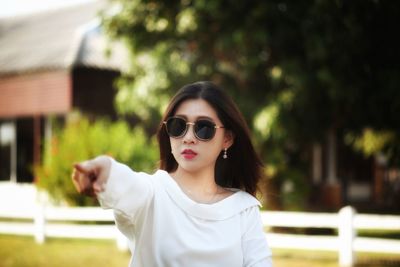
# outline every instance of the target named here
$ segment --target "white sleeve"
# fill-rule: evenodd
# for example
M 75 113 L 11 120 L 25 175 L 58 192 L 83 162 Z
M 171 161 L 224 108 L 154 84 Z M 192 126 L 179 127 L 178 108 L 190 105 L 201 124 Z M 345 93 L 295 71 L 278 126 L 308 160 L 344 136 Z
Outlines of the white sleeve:
M 145 173 L 139 173 L 132 170 L 127 166 L 111 159 L 112 162 L 109 176 L 105 186 L 105 190 L 97 195 L 97 197 L 102 208 L 107 209 L 113 209 L 116 221 L 117 224 L 121 231 L 130 236 L 133 230 L 132 227 L 140 214 L 143 214 L 142 210 L 145 208 L 154 196 L 154 187 L 152 183 L 151 176 Z M 127 232 L 129 228 L 129 233 Z
M 272 259 L 271 252 L 267 243 L 266 237 L 263 228 L 258 206 L 253 206 L 242 213 L 243 219 L 243 227 L 244 232 L 242 236 L 242 241 L 244 260 L 244 267 L 272 267 Z

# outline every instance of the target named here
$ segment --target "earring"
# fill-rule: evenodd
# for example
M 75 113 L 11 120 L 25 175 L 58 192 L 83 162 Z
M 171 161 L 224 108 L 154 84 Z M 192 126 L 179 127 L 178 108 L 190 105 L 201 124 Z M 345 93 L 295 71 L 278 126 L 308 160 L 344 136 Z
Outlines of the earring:
M 227 153 L 227 148 L 224 148 L 224 150 L 223 159 L 227 159 L 228 158 Z

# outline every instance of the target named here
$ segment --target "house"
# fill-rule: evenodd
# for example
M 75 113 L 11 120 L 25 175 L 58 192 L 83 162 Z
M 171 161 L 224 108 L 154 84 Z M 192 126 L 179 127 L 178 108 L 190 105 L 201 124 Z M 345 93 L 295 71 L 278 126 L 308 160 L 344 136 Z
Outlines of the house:
M 400 175 L 400 170 L 395 166 L 390 166 L 387 159 L 383 154 L 379 153 L 375 155 L 365 156 L 361 152 L 357 153 L 350 146 L 343 143 L 344 137 L 340 130 L 330 130 L 327 134 L 324 142 L 313 144 L 310 154 L 310 164 L 311 168 L 310 175 L 310 183 L 314 189 L 311 193 L 312 202 L 310 206 L 336 210 L 340 207 L 346 205 L 351 205 L 361 212 L 377 212 L 398 213 L 399 209 Z
M 97 115 L 107 115 L 114 118 L 116 114 L 113 104 L 115 89 L 113 85 L 115 78 L 119 76 L 127 58 L 125 48 L 119 43 L 112 43 L 108 41 L 103 33 L 97 15 L 99 10 L 105 7 L 106 1 L 92 1 L 76 5 L 22 16 L 0 19 L 0 181 L 10 181 L 20 183 L 32 183 L 35 179 L 32 170 L 32 166 L 40 161 L 43 137 L 51 135 L 51 122 L 50 117 L 62 117 L 74 109 Z M 107 56 L 106 49 L 111 50 L 111 54 Z

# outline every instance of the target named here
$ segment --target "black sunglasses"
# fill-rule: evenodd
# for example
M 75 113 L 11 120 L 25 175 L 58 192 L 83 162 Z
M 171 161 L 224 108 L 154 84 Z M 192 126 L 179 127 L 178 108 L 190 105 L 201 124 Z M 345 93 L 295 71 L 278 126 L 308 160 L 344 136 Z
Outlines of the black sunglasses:
M 175 138 L 180 138 L 184 136 L 187 132 L 189 125 L 194 125 L 194 134 L 196 138 L 202 141 L 208 141 L 212 139 L 215 135 L 216 129 L 220 128 L 224 128 L 224 126 L 218 126 L 213 122 L 209 120 L 205 119 L 200 119 L 195 122 L 188 122 L 184 119 L 180 117 L 169 117 L 166 121 L 162 122 L 166 125 L 166 130 L 169 136 Z

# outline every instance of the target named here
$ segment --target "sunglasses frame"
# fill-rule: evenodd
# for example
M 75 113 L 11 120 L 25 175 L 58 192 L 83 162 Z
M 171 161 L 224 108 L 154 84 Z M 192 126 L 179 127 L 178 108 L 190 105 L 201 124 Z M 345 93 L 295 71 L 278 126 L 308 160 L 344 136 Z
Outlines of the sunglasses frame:
M 166 121 L 162 121 L 165 126 L 167 134 L 172 138 L 176 138 L 177 139 L 181 138 L 186 135 L 187 132 L 189 128 L 189 125 L 193 125 L 193 131 L 194 135 L 198 140 L 203 141 L 209 141 L 213 139 L 215 135 L 216 131 L 216 129 L 222 128 L 226 128 L 225 127 L 220 125 L 216 125 L 213 121 L 206 119 L 201 119 L 197 120 L 194 122 L 189 122 L 185 119 L 181 117 L 180 117 L 172 116 L 174 117 L 169 117 Z M 205 121 L 210 122 L 213 126 L 214 130 L 213 134 L 210 138 L 206 139 L 200 138 L 197 134 L 194 126 L 200 121 Z M 184 121 L 186 125 L 185 130 L 178 136 L 173 136 L 169 133 L 167 123 L 172 119 L 178 119 Z

